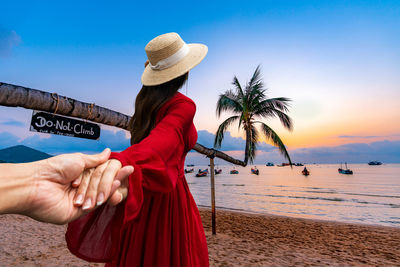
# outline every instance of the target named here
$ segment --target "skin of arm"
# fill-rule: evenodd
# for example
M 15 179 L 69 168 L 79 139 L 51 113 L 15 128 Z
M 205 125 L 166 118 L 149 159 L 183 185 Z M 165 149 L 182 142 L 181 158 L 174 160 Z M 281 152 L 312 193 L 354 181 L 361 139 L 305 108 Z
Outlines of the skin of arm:
M 87 155 L 79 153 L 59 155 L 48 159 L 30 163 L 16 164 L 0 164 L 0 214 L 12 213 L 25 215 L 39 221 L 47 222 L 57 224 L 64 224 L 76 219 L 93 209 L 84 210 L 80 207 L 73 204 L 73 200 L 80 182 L 95 173 L 99 175 L 96 167 L 106 163 L 110 154 L 110 150 L 106 149 L 102 153 L 94 155 Z M 109 175 L 113 175 L 114 181 L 108 184 L 111 188 L 106 199 L 112 205 L 118 204 L 122 199 L 121 188 L 118 188 L 123 180 L 133 172 L 133 167 L 129 166 L 122 168 L 114 165 L 109 167 L 101 168 L 100 176 L 103 172 Z

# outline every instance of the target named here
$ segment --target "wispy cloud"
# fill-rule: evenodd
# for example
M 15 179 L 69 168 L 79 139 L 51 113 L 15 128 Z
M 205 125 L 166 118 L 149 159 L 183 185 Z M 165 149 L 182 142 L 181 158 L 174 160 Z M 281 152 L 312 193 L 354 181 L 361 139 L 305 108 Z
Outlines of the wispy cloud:
M 386 140 L 369 143 L 353 143 L 332 147 L 303 148 L 290 150 L 289 153 L 293 162 L 316 163 L 338 163 L 342 162 L 355 163 L 365 163 L 372 160 L 379 160 L 385 163 L 400 163 L 400 141 L 390 141 Z M 124 131 L 119 131 L 115 132 L 103 129 L 100 140 L 96 141 L 55 135 L 51 135 L 47 138 L 37 135 L 21 140 L 16 136 L 7 132 L 0 132 L 0 149 L 16 145 L 25 145 L 53 155 L 64 153 L 82 152 L 87 153 L 98 153 L 108 146 L 113 151 L 121 151 L 130 146 L 129 140 Z M 264 164 L 270 161 L 277 163 L 286 162 L 286 161 L 275 147 L 261 142 L 256 157 L 255 164 Z M 233 137 L 227 132 L 221 150 L 234 157 L 243 160 L 244 154 L 245 141 L 239 137 Z M 212 147 L 214 135 L 204 130 L 198 132 L 198 142 L 208 147 Z M 189 152 L 186 162 L 201 164 L 199 163 L 207 164 L 208 160 L 202 155 L 196 152 Z M 228 164 L 217 158 L 216 164 Z
M 365 136 L 361 135 L 341 135 L 337 136 L 338 138 L 349 139 L 357 139 L 364 138 L 366 139 L 375 138 L 384 137 L 382 136 L 373 136 L 363 135 Z
M 228 131 L 224 134 L 224 138 L 222 142 L 222 146 L 217 150 L 227 151 L 244 150 L 245 146 L 245 141 L 243 138 L 237 137 L 232 137 L 230 132 Z M 197 142 L 207 147 L 212 148 L 213 146 L 215 135 L 211 133 L 206 130 L 199 130 L 198 133 L 198 138 Z M 260 142 L 257 147 L 258 150 L 263 151 L 271 151 L 276 149 L 275 147 L 266 143 L 262 142 Z
M 0 25 L 0 57 L 6 57 L 10 55 L 13 48 L 14 47 L 18 45 L 21 41 L 21 37 L 13 30 L 9 30 Z
M 25 123 L 21 122 L 22 121 L 12 120 L 13 119 L 5 121 L 4 122 L 0 122 L 0 125 L 8 126 L 21 127 L 25 127 Z
M 293 162 L 312 163 L 338 163 L 342 162 L 355 163 L 366 163 L 372 160 L 378 160 L 387 163 L 400 163 L 400 141 L 390 141 L 387 140 L 383 141 L 368 143 L 353 143 L 332 147 L 299 148 L 299 149 L 290 150 L 289 153 Z M 256 157 L 255 164 L 264 164 L 271 161 L 276 163 L 287 162 L 279 152 L 277 149 L 270 151 L 258 151 Z M 202 164 L 208 164 L 206 158 L 200 157 L 198 153 L 189 153 L 186 162 L 199 162 Z M 236 158 L 240 159 L 244 159 L 244 149 L 234 151 L 227 151 L 226 153 Z M 227 164 L 227 163 L 217 158 L 216 164 Z

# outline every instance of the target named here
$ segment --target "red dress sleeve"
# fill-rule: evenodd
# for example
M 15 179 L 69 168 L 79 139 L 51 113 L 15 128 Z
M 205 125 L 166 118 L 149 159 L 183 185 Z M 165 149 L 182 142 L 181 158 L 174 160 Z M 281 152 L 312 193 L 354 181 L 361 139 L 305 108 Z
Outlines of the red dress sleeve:
M 189 99 L 177 99 L 169 104 L 154 128 L 147 137 L 140 142 L 119 153 L 113 152 L 110 158 L 119 160 L 123 166 L 130 165 L 134 166 L 134 171 L 129 178 L 129 191 L 127 199 L 121 204 L 116 207 L 112 207 L 106 204 L 88 214 L 69 224 L 66 236 L 67 246 L 73 254 L 88 261 L 103 262 L 110 261 L 118 245 L 121 231 L 125 225 L 139 214 L 143 199 L 143 190 L 147 190 L 162 193 L 173 191 L 177 182 L 179 166 L 185 147 L 184 138 L 192 123 L 196 108 L 194 102 Z

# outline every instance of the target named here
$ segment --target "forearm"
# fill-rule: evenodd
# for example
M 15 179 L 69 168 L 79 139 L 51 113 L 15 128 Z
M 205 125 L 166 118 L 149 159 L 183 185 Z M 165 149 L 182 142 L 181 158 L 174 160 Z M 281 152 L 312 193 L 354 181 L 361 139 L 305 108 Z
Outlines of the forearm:
M 35 163 L 11 164 L 0 164 L 0 214 L 15 213 L 21 213 L 25 211 L 28 207 L 29 197 L 32 189 L 32 185 L 40 167 L 38 163 L 34 162 Z

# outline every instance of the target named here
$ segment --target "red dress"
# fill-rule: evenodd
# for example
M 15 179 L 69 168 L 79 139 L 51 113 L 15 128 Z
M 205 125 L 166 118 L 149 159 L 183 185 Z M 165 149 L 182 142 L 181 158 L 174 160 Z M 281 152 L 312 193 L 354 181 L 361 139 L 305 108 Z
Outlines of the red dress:
M 97 262 L 107 262 L 107 266 L 209 266 L 207 243 L 198 209 L 188 187 L 184 174 L 184 162 L 187 152 L 191 150 L 197 141 L 197 132 L 193 123 L 196 107 L 193 100 L 178 92 L 161 107 L 156 116 L 156 125 L 149 135 L 140 142 L 119 153 L 112 153 L 111 158 L 120 160 L 123 166 L 128 165 L 134 166 L 134 172 L 129 178 L 129 192 L 126 201 L 115 207 L 105 204 L 92 212 L 70 223 L 66 235 L 66 239 L 69 250 L 75 255 L 88 261 Z

